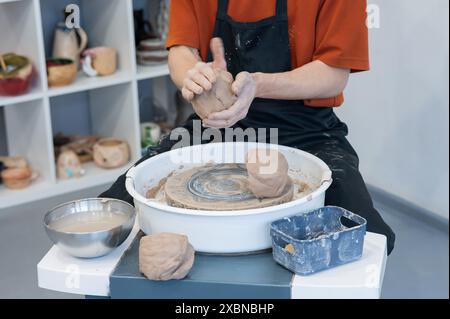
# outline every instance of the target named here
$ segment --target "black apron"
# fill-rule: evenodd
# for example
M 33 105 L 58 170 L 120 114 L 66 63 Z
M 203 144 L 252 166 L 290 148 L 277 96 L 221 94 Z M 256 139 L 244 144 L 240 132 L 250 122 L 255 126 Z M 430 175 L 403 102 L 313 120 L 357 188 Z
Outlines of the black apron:
M 326 194 L 326 205 L 340 206 L 364 217 L 368 222 L 366 230 L 387 235 L 388 253 L 392 251 L 396 236 L 375 209 L 363 179 L 359 171 L 359 158 L 346 138 L 348 132 L 347 126 L 338 119 L 332 108 L 307 107 L 302 101 L 293 101 L 262 99 L 255 99 L 251 106 L 247 117 L 234 126 L 244 129 L 251 128 L 278 128 L 278 144 L 301 149 L 320 158 L 329 166 L 333 173 L 333 182 Z M 287 10 L 287 0 L 276 0 L 276 16 L 252 23 L 238 23 L 227 15 L 228 0 L 219 0 L 218 12 L 213 36 L 223 39 L 228 70 L 235 76 L 241 71 L 272 73 L 291 71 L 291 56 L 289 42 Z M 125 189 L 125 173 L 100 197 L 121 199 L 133 204 L 133 199 Z M 155 155 L 169 151 L 178 142 L 165 137 L 158 146 L 149 148 L 146 155 L 136 165 Z M 193 123 L 200 118 L 194 113 L 183 127 L 192 134 L 202 134 L 202 127 Z M 272 142 L 266 131 L 267 139 L 262 141 L 260 136 L 258 142 Z M 351 222 L 343 221 L 346 226 L 351 226 Z M 212 60 L 210 51 L 207 60 Z M 206 144 L 212 140 L 202 140 Z
M 287 9 L 287 0 L 276 0 L 276 15 L 257 22 L 247 23 L 235 22 L 227 13 L 229 0 L 219 0 L 218 9 L 213 37 L 218 37 L 223 40 L 228 71 L 234 76 L 243 71 L 269 73 L 280 73 L 292 70 Z M 291 101 L 256 98 L 252 104 L 246 118 L 238 123 L 235 127 L 248 128 L 278 128 L 278 144 L 297 147 L 305 144 L 318 133 L 339 131 L 346 134 L 347 130 L 346 125 L 339 121 L 332 108 L 307 107 L 303 101 Z M 212 55 L 209 51 L 208 61 L 212 61 Z M 269 135 L 266 140 L 261 142 L 269 142 Z

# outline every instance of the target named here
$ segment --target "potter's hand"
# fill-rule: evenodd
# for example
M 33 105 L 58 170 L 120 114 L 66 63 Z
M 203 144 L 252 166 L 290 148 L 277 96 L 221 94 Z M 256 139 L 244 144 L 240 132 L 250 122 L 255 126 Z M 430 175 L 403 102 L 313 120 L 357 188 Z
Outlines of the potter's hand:
M 203 121 L 205 127 L 220 128 L 224 128 L 231 127 L 241 120 L 245 118 L 256 94 L 256 83 L 252 75 L 247 72 L 242 72 L 237 75 L 232 87 L 233 92 L 238 98 L 234 105 L 224 111 L 211 114 L 208 118 Z
M 194 99 L 195 95 L 199 95 L 206 91 L 211 90 L 213 85 L 217 79 L 213 69 L 219 69 L 226 70 L 227 66 L 226 65 L 223 42 L 220 38 L 213 38 L 211 41 L 211 50 L 213 57 L 213 62 L 211 63 L 199 62 L 191 69 L 187 72 L 187 76 L 184 80 L 182 90 L 182 94 L 185 99 L 190 102 Z

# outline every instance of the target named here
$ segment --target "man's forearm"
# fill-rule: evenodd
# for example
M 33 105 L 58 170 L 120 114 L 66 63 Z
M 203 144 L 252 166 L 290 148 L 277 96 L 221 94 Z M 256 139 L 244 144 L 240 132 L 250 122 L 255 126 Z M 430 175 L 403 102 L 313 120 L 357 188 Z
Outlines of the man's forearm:
M 294 100 L 326 98 L 333 97 L 343 92 L 347 83 L 349 75 L 349 70 L 331 67 L 320 61 L 315 61 L 288 72 L 271 74 L 265 73 L 254 73 L 253 77 L 256 83 L 256 97 L 274 99 Z M 169 65 L 171 77 L 176 86 L 181 89 L 187 76 L 187 72 L 193 68 L 201 59 L 196 49 L 185 46 L 177 46 L 171 48 L 169 54 Z
M 199 55 L 197 49 L 192 48 L 185 46 L 177 46 L 171 48 L 169 52 L 169 64 L 170 74 L 172 79 L 176 86 L 180 89 L 183 87 L 183 82 L 186 77 L 187 72 L 195 66 L 197 62 L 202 61 Z
M 350 71 L 347 69 L 343 69 L 331 67 L 320 61 L 315 61 L 294 70 L 288 72 L 271 74 L 265 73 L 254 73 L 253 76 L 256 82 L 257 90 L 256 97 L 270 99 L 293 100 L 313 99 L 328 98 L 336 96 L 343 92 L 347 84 Z

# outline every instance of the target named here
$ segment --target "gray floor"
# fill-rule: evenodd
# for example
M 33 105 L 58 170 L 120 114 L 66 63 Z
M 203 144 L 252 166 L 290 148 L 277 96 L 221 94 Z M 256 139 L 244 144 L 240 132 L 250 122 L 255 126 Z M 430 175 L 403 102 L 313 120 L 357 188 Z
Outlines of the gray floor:
M 382 211 L 385 218 L 397 234 L 397 244 L 393 254 L 389 258 L 385 276 L 383 291 L 383 298 L 449 298 L 449 241 L 448 232 L 444 232 L 416 219 L 409 217 L 406 213 L 393 211 L 378 202 L 377 207 Z M 95 196 L 104 188 L 99 188 L 41 201 L 31 204 L 0 211 L 0 298 L 81 298 L 77 296 L 57 293 L 38 288 L 36 276 L 36 265 L 51 245 L 42 227 L 42 219 L 45 211 L 59 203 L 74 199 Z

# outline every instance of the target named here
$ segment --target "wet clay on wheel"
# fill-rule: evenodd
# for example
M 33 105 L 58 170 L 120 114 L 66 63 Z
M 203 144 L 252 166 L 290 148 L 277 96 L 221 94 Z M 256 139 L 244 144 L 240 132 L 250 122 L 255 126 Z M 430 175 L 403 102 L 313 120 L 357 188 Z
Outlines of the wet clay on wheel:
M 275 150 L 269 149 L 254 149 L 248 152 L 246 162 L 246 166 L 248 173 L 249 188 L 257 198 L 275 198 L 282 195 L 287 184 L 291 182 L 288 173 L 289 168 L 288 163 L 283 154 Z

